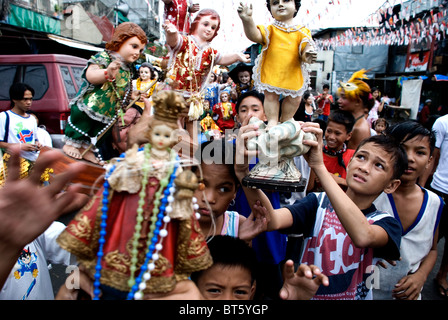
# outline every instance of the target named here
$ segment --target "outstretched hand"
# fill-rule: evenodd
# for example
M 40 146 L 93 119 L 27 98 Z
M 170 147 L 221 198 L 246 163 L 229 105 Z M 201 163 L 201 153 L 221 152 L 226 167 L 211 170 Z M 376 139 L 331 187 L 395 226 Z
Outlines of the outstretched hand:
M 269 221 L 268 219 L 269 217 L 267 209 L 261 205 L 260 201 L 256 201 L 258 202 L 253 206 L 252 211 L 245 221 L 240 224 L 239 228 L 238 237 L 243 240 L 250 241 L 258 235 L 263 232 L 267 230 L 267 226 Z
M 169 20 L 165 20 L 164 24 L 162 24 L 162 28 L 164 29 L 167 34 L 174 34 L 178 32 L 178 31 L 175 25 L 170 22 Z
M 284 266 L 283 271 L 284 284 L 280 292 L 280 298 L 284 300 L 309 300 L 315 295 L 320 285 L 329 286 L 329 281 L 328 277 L 322 274 L 319 268 L 313 265 L 309 266 L 305 264 L 301 264 L 296 272 L 294 274 L 294 262 L 291 260 L 287 260 Z
M 50 185 L 42 187 L 39 179 L 46 168 L 51 168 L 52 164 L 63 158 L 63 153 L 56 151 L 48 151 L 39 156 L 30 175 L 24 179 L 20 179 L 20 166 L 19 159 L 21 150 L 17 147 L 10 149 L 11 155 L 8 165 L 8 175 L 4 186 L 0 191 L 0 254 L 2 258 L 0 262 L 0 288 L 17 259 L 19 251 L 27 244 L 31 242 L 49 227 L 51 223 L 59 217 L 77 196 L 80 187 L 76 185 L 71 186 L 61 194 L 66 185 L 85 169 L 85 164 L 78 162 L 69 165 L 66 171 L 54 177 Z
M 250 63 L 251 61 L 250 56 L 249 54 L 239 53 L 239 58 L 237 59 L 241 62 L 246 63 Z
M 245 5 L 241 2 L 238 8 L 237 7 L 237 11 L 241 20 L 248 20 L 252 17 L 253 11 L 253 7 L 251 3 L 249 6 Z

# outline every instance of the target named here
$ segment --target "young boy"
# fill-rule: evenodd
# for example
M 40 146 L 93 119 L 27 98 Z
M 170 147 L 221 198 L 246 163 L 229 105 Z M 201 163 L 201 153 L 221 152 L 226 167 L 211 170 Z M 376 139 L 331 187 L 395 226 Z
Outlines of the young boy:
M 39 155 L 39 151 L 42 146 L 38 140 L 37 135 L 37 123 L 36 118 L 27 113 L 31 109 L 34 93 L 34 89 L 30 86 L 24 83 L 14 83 L 9 90 L 11 105 L 11 109 L 0 113 L 0 142 L 2 166 L 0 172 L 0 187 L 3 187 L 7 173 L 11 147 L 16 145 L 20 146 L 21 154 L 21 170 L 20 174 L 22 178 L 28 176 L 32 170 L 35 162 Z
M 31 162 L 35 162 L 38 156 L 41 145 L 37 140 L 37 123 L 36 119 L 26 112 L 32 109 L 31 108 L 34 94 L 34 89 L 30 86 L 24 83 L 16 83 L 11 86 L 9 91 L 11 104 L 11 109 L 0 114 L 0 148 L 7 150 L 14 144 L 20 144 L 21 156 Z
M 317 194 L 312 193 L 302 200 L 278 210 L 274 210 L 261 191 L 253 189 L 245 190 L 249 201 L 256 208 L 258 199 L 269 213 L 268 230 L 284 229 L 287 233 L 303 233 L 305 238 L 301 263 L 314 264 L 329 278 L 329 286 L 319 288 L 313 299 L 372 299 L 369 278 L 379 257 L 396 261 L 400 256 L 401 229 L 397 221 L 386 212 L 377 211 L 372 203 L 382 192 L 391 193 L 401 184 L 399 178 L 407 167 L 407 159 L 405 151 L 390 138 L 382 135 L 370 137 L 360 144 L 348 166 L 347 175 L 347 192 L 342 190 L 325 167 L 322 154 L 322 131 L 315 122 L 303 123 L 302 129 L 306 132 L 313 132 L 316 136 L 318 141 L 303 141 L 312 147 L 306 155 L 307 161 L 318 177 L 325 192 Z M 237 146 L 237 154 L 243 152 L 245 139 L 258 134 L 251 125 L 241 128 Z M 282 291 L 293 295 L 298 289 L 287 278 Z M 237 161 L 236 170 L 238 178 L 242 180 L 248 171 L 247 165 L 240 165 Z M 246 149 L 245 156 L 253 156 Z
M 331 104 L 334 103 L 333 95 L 329 94 L 329 90 L 330 88 L 328 84 L 324 84 L 323 87 L 323 93 L 318 95 L 316 99 L 316 103 L 318 104 L 318 112 L 321 112 L 320 116 L 319 114 L 319 119 L 321 119 L 325 121 L 327 121 L 330 114 L 331 106 Z
M 213 259 L 213 265 L 208 269 L 192 273 L 191 276 L 192 281 L 196 284 L 202 296 L 207 300 L 253 300 L 256 291 L 257 279 L 265 275 L 260 271 L 259 264 L 256 257 L 255 251 L 244 241 L 238 238 L 227 236 L 215 236 L 208 241 L 208 246 Z M 312 266 L 301 265 L 298 271 L 295 275 L 300 282 L 298 285 L 298 294 L 297 299 L 306 300 L 313 295 L 308 293 L 315 291 L 316 285 L 323 284 L 328 286 L 328 279 L 316 267 Z M 294 276 L 291 272 L 290 277 Z
M 413 121 L 405 121 L 390 127 L 386 132 L 402 144 L 407 153 L 408 159 L 408 167 L 400 178 L 401 182 L 398 188 L 391 194 L 382 194 L 373 202 L 378 209 L 387 211 L 399 221 L 402 229 L 402 234 L 400 251 L 401 255 L 400 261 L 395 262 L 393 267 L 381 268 L 377 269 L 375 280 L 379 282 L 374 285 L 373 296 L 375 300 L 386 299 L 406 299 L 411 300 L 420 299 L 420 293 L 427 278 L 434 266 L 437 258 L 437 244 L 438 224 L 444 204 L 442 199 L 434 193 L 418 185 L 417 180 L 429 166 L 432 160 L 432 155 L 435 145 L 435 134 L 418 123 Z
M 229 236 L 214 236 L 207 244 L 213 259 L 213 265 L 208 269 L 192 273 L 191 278 L 198 287 L 200 292 L 206 300 L 252 300 L 254 296 L 256 288 L 257 264 L 257 259 L 254 251 L 245 241 L 235 237 Z
M 352 131 L 354 124 L 354 117 L 350 112 L 337 109 L 332 112 L 329 118 L 325 134 L 326 145 L 323 146 L 323 159 L 325 166 L 329 172 L 333 174 L 333 177 L 338 184 L 344 189 L 346 188 L 346 168 L 356 150 L 351 149 L 347 149 L 345 142 L 350 140 Z M 320 183 L 316 181 L 314 171 L 311 171 L 307 191 L 322 191 Z

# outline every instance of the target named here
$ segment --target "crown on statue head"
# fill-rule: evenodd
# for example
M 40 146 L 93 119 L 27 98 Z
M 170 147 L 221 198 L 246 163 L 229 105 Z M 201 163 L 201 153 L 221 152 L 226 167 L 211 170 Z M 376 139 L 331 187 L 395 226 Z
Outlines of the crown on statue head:
M 154 118 L 159 120 L 171 122 L 177 122 L 178 118 L 181 113 L 186 111 L 186 103 L 183 97 L 179 93 L 170 90 L 166 91 L 165 90 L 159 92 L 152 98 L 154 111 Z

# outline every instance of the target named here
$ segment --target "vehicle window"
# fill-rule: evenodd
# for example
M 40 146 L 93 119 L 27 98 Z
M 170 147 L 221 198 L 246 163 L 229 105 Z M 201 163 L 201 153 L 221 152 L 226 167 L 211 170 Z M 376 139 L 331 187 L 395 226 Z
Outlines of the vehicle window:
M 0 78 L 2 82 L 2 84 L 0 87 L 0 100 L 9 100 L 9 89 L 12 84 L 13 84 L 15 75 L 17 71 L 17 66 L 11 65 L 0 65 Z
M 60 66 L 60 69 L 65 87 L 67 92 L 68 98 L 71 99 L 75 97 L 76 93 L 77 92 L 71 76 L 69 70 L 68 66 Z
M 72 73 L 74 77 L 76 84 L 79 90 L 80 86 L 81 88 L 82 80 L 82 73 L 84 69 L 84 67 L 79 67 L 71 66 Z
M 49 87 L 49 83 L 47 75 L 46 68 L 42 65 L 26 65 L 24 70 L 23 77 L 23 82 L 28 84 L 35 90 L 35 94 L 33 98 L 34 100 L 38 100 L 42 98 L 48 89 Z
M 33 99 L 37 100 L 41 99 L 49 87 L 49 83 L 46 70 L 43 65 L 0 65 L 0 79 L 2 80 L 2 84 L 0 87 L 0 100 L 9 100 L 9 89 L 11 85 L 15 82 L 22 82 L 26 83 L 31 86 L 35 90 L 35 94 Z

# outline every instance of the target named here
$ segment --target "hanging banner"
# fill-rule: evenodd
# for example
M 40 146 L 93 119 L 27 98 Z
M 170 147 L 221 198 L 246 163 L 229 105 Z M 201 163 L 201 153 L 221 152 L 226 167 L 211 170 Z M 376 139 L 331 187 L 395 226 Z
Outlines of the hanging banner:
M 405 107 L 410 108 L 410 117 L 408 118 L 415 120 L 417 117 L 420 100 L 421 92 L 423 81 L 422 79 L 415 79 L 409 80 L 403 82 L 402 92 L 401 97 L 401 105 Z
M 426 71 L 428 68 L 430 54 L 430 50 L 426 52 L 420 53 L 412 53 L 410 54 L 406 64 L 405 72 L 413 72 Z

